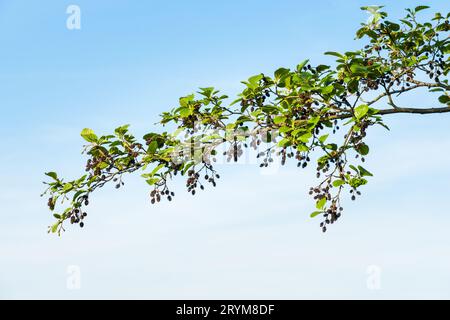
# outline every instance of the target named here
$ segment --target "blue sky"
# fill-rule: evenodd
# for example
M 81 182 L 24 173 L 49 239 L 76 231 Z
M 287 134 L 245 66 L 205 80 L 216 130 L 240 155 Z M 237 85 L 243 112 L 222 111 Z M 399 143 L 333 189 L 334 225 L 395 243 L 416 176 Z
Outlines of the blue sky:
M 308 57 L 314 63 L 332 63 L 332 59 L 321 54 L 326 51 L 347 51 L 361 46 L 354 38 L 354 32 L 368 16 L 358 8 L 363 5 L 385 4 L 392 18 L 402 17 L 403 8 L 425 3 L 417 1 L 260 1 L 144 1 L 4 1 L 0 1 L 0 93 L 2 152 L 0 159 L 0 298 L 352 298 L 450 298 L 450 213 L 445 199 L 450 186 L 448 115 L 414 116 L 403 115 L 387 118 L 392 132 L 372 128 L 368 137 L 372 152 L 366 165 L 375 175 L 357 203 L 346 199 L 345 217 L 325 235 L 320 232 L 316 221 L 309 218 L 313 203 L 307 195 L 307 189 L 315 183 L 313 172 L 301 171 L 289 166 L 272 174 L 262 174 L 255 165 L 222 166 L 222 178 L 216 190 L 208 190 L 194 198 L 183 190 L 183 180 L 174 181 L 176 201 L 151 207 L 145 182 L 136 177 L 127 177 L 125 189 L 119 192 L 107 187 L 93 198 L 86 227 L 69 229 L 60 239 L 46 234 L 46 227 L 52 219 L 40 195 L 45 171 L 54 170 L 70 178 L 80 175 L 84 159 L 80 154 L 83 143 L 78 135 L 82 128 L 89 127 L 106 134 L 118 125 L 130 123 L 137 136 L 154 129 L 159 113 L 176 105 L 179 97 L 195 91 L 199 86 L 215 86 L 231 96 L 241 89 L 240 81 L 260 72 L 268 73 L 281 66 L 291 67 Z M 81 30 L 68 30 L 66 9 L 71 3 L 81 7 Z M 69 290 L 66 285 L 69 265 L 79 266 L 81 273 L 81 289 Z M 380 269 L 380 289 L 371 291 L 367 286 L 369 265 Z M 427 96 L 419 94 L 402 101 L 410 106 L 429 107 L 436 103 Z M 446 1 L 425 1 L 434 11 L 448 12 Z

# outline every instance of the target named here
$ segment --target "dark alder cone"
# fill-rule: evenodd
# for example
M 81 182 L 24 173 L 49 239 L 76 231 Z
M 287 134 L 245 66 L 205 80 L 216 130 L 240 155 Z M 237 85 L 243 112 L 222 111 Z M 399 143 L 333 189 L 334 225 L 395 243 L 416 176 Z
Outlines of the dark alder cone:
M 48 199 L 48 203 L 47 204 L 50 209 L 51 210 L 53 211 L 55 207 L 55 205 L 53 197 L 52 197 Z

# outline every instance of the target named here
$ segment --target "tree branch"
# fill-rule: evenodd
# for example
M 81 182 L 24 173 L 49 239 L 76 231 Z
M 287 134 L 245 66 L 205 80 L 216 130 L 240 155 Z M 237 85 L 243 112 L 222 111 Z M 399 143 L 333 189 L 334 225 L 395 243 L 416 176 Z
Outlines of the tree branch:
M 412 114 L 428 114 L 445 113 L 450 112 L 450 105 L 449 107 L 435 108 L 403 108 L 401 107 L 385 109 L 380 109 L 376 115 L 384 115 L 401 113 Z M 330 120 L 335 119 L 345 119 L 353 117 L 353 114 L 349 113 L 344 114 L 340 114 L 329 118 Z
M 383 109 L 381 110 L 376 114 L 383 115 L 400 113 L 421 114 L 426 114 L 445 113 L 450 112 L 450 105 L 449 107 L 433 108 L 403 108 L 399 107 L 394 109 Z

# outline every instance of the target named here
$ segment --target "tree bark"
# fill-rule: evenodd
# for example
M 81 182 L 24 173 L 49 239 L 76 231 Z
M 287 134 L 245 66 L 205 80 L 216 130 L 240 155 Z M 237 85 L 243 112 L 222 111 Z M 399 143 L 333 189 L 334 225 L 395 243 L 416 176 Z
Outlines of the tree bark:
M 423 108 L 425 109 L 419 108 L 399 108 L 385 109 L 379 110 L 378 114 L 383 115 L 400 113 L 421 114 L 426 114 L 443 113 L 450 112 L 450 107 L 443 107 L 441 108 Z

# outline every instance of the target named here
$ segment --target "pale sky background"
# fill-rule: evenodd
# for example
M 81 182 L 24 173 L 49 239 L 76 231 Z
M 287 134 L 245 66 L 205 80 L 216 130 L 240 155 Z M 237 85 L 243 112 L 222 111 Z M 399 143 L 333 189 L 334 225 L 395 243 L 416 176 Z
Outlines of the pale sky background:
M 240 81 L 260 72 L 269 73 L 281 66 L 292 67 L 307 57 L 315 64 L 333 62 L 320 54 L 326 50 L 343 51 L 362 47 L 354 38 L 354 33 L 367 14 L 359 10 L 360 5 L 385 4 L 392 18 L 402 17 L 404 7 L 427 3 L 433 7 L 422 17 L 428 17 L 435 11 L 448 12 L 449 7 L 446 1 L 263 1 L 57 1 L 0 1 L 0 94 L 2 150 L 0 160 L 0 298 L 174 298 L 187 299 L 244 298 L 248 299 L 351 298 L 369 299 L 394 298 L 450 298 L 450 210 L 447 202 L 450 183 L 450 114 L 423 116 L 392 116 L 386 119 L 392 132 L 379 128 L 370 130 L 368 140 L 371 150 L 366 167 L 375 174 L 356 203 L 345 197 L 345 216 L 324 235 L 318 227 L 319 220 L 308 218 L 314 206 L 306 191 L 316 182 L 312 171 L 287 167 L 266 176 L 254 165 L 219 166 L 222 178 L 215 190 L 208 190 L 194 197 L 184 191 L 183 180 L 174 181 L 175 201 L 151 207 L 145 182 L 138 177 L 126 177 L 126 186 L 121 192 L 109 187 L 94 195 L 85 228 L 72 227 L 60 238 L 46 234 L 46 228 L 53 220 L 40 194 L 43 189 L 44 172 L 54 170 L 69 178 L 75 178 L 83 172 L 84 157 L 80 155 L 83 142 L 78 135 L 82 128 L 90 127 L 101 133 L 108 133 L 118 125 L 130 123 L 137 136 L 154 129 L 158 114 L 176 105 L 178 97 L 195 91 L 199 86 L 215 86 L 231 96 L 241 89 Z M 81 30 L 66 30 L 66 8 L 71 3 L 81 7 Z M 67 267 L 77 265 L 81 271 L 81 289 L 67 289 Z M 416 95 L 403 101 L 409 106 L 423 107 L 440 106 L 426 95 Z M 367 267 L 374 265 L 381 271 L 379 290 L 369 290 Z

